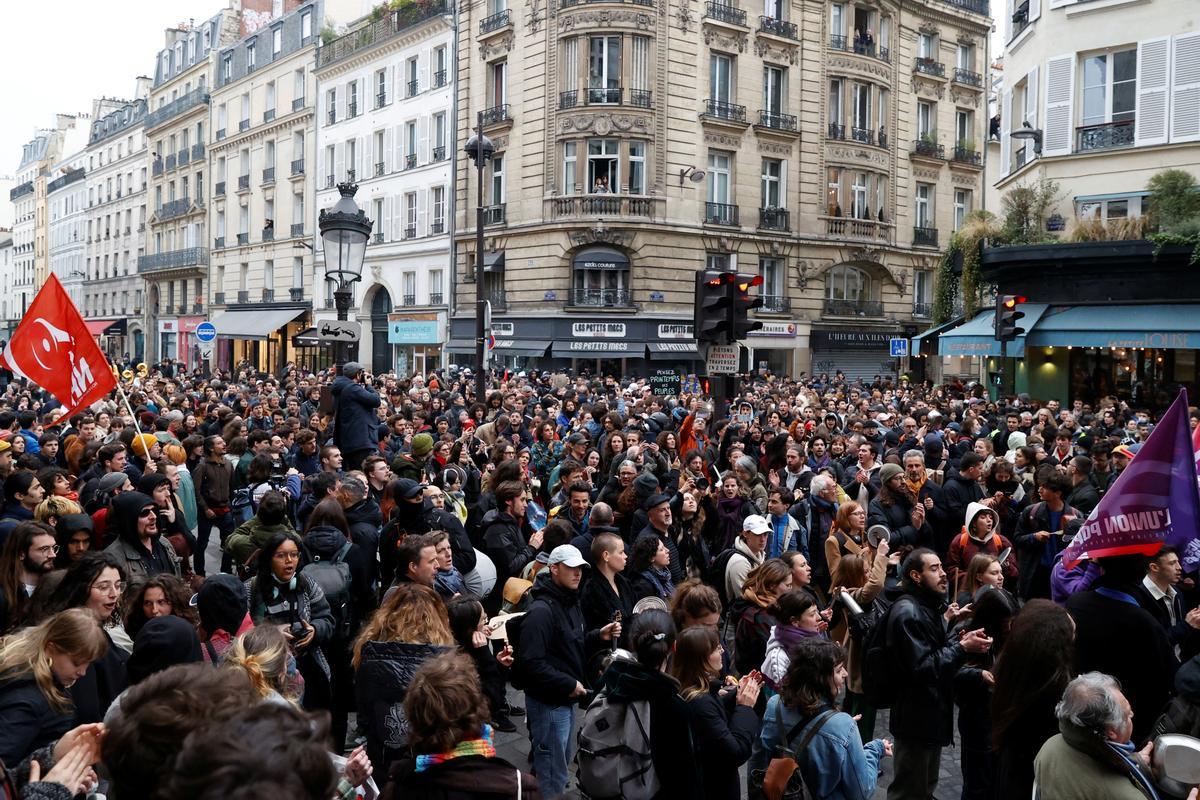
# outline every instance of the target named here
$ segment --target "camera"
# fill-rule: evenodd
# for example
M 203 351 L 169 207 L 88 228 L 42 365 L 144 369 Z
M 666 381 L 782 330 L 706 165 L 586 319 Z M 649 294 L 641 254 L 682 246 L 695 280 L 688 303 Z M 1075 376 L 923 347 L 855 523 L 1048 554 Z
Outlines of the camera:
M 694 484 L 696 488 L 702 491 L 707 491 L 709 487 L 709 482 L 706 478 L 700 477 L 695 479 Z

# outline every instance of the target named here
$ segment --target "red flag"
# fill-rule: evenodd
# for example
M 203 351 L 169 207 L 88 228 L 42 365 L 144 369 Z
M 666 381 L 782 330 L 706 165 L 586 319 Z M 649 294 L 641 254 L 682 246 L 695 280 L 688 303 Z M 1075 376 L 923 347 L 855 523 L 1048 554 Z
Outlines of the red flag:
M 46 283 L 33 300 L 1 357 L 11 371 L 48 391 L 67 408 L 66 417 L 102 398 L 117 385 L 106 358 L 87 328 L 80 314 L 55 275 L 51 273 Z

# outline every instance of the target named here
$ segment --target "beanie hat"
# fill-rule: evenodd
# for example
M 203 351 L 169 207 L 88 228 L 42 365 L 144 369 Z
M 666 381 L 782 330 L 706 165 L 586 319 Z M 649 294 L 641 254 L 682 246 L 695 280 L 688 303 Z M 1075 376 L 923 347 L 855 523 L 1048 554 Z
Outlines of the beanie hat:
M 207 577 L 192 602 L 197 608 L 203 628 L 211 636 L 216 630 L 223 630 L 231 634 L 236 634 L 248 611 L 247 597 L 244 585 L 234 575 L 224 574 L 218 574 Z
M 421 433 L 413 438 L 411 449 L 414 456 L 422 458 L 428 455 L 433 450 L 433 439 L 431 435 L 427 433 Z
M 879 472 L 881 484 L 886 485 L 891 479 L 904 474 L 903 468 L 896 464 L 888 462 L 882 465 Z
M 151 447 L 158 442 L 157 438 L 153 435 L 144 433 L 134 437 L 132 444 L 132 448 L 137 455 L 144 459 L 148 457 L 148 453 Z
M 170 615 L 149 620 L 138 633 L 126 666 L 130 684 L 137 684 L 149 676 L 175 665 L 201 662 L 202 658 L 198 636 L 192 624 L 180 617 Z
M 649 495 L 657 493 L 659 489 L 659 479 L 649 472 L 643 472 L 634 479 L 633 484 L 636 493 L 640 495 Z

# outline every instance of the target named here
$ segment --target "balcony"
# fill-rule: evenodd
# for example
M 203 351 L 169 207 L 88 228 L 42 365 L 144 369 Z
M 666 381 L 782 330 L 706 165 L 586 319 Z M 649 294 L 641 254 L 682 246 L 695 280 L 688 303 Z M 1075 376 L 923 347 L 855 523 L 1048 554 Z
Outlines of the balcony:
M 480 35 L 485 35 L 501 29 L 511 24 L 511 15 L 510 10 L 506 9 L 489 16 L 480 21 Z
M 433 79 L 432 88 L 440 88 L 445 86 L 447 82 L 447 71 L 445 69 L 437 71 L 433 75 Z
M 261 301 L 264 303 L 274 303 L 274 290 L 265 288 L 262 291 Z
M 705 17 L 721 22 L 742 27 L 746 27 L 746 12 L 732 5 L 711 0 L 706 3 Z
M 190 161 L 190 149 L 185 148 L 177 153 L 177 164 L 181 167 L 187 165 Z
M 402 304 L 407 307 L 411 307 L 416 305 L 416 298 L 415 294 L 403 294 L 402 297 Z
M 629 104 L 634 107 L 643 108 L 651 108 L 652 104 L 652 94 L 651 90 L 637 89 L 631 89 L 629 93 Z
M 823 315 L 827 316 L 850 317 L 883 317 L 883 305 L 882 301 L 847 299 L 839 299 L 825 298 L 823 305 Z
M 870 129 L 855 127 L 851 127 L 851 140 L 858 143 L 871 145 L 875 145 L 875 137 L 874 132 Z
M 628 217 L 650 219 L 654 218 L 654 199 L 646 196 L 614 194 L 590 194 L 588 195 L 571 195 L 552 198 L 549 216 L 553 218 L 564 218 L 586 216 L 600 216 L 605 218 Z
M 262 175 L 261 185 L 273 184 L 275 181 L 275 168 L 273 167 L 263 168 Z
M 358 105 L 356 101 L 352 101 L 347 104 L 347 118 L 353 118 L 358 116 Z
M 291 161 L 291 176 L 299 176 L 304 174 L 305 170 L 305 166 L 304 159 L 302 158 Z
M 1076 129 L 1076 152 L 1083 152 L 1130 147 L 1134 145 L 1134 137 L 1135 123 L 1133 119 L 1123 121 L 1078 127 Z
M 198 143 L 191 146 L 191 160 L 198 160 L 204 157 L 206 151 L 204 143 Z
M 783 114 L 765 110 L 760 110 L 759 117 L 759 125 L 764 128 L 781 131 L 794 132 L 798 132 L 798 123 L 796 115 Z
M 913 146 L 911 152 L 911 156 L 921 157 L 940 161 L 945 159 L 944 150 L 944 146 L 931 138 L 923 138 L 913 141 Z
M 272 224 L 271 226 L 265 226 L 262 230 L 261 242 L 270 242 L 274 240 L 274 228 Z
M 305 97 L 298 97 L 293 99 L 292 104 L 292 112 L 298 111 L 305 106 Z
M 429 297 L 429 305 L 444 305 L 444 296 L 442 292 L 430 292 Z
M 375 109 L 381 109 L 387 105 L 387 97 L 386 92 L 379 92 L 376 96 L 376 100 Z
M 623 92 L 621 88 L 595 87 L 589 87 L 586 91 L 585 97 L 587 105 L 618 105 L 622 103 Z
M 214 184 L 214 197 L 223 197 L 226 193 L 226 181 L 219 181 Z
M 446 159 L 446 147 L 442 145 L 432 148 L 432 162 L 439 162 Z
M 484 207 L 484 226 L 506 224 L 506 204 L 497 204 Z
M 913 228 L 913 246 L 930 247 L 936 248 L 939 246 L 938 239 L 938 229 L 929 227 L 920 227 L 918 226 Z
M 990 6 L 988 0 L 942 0 L 949 4 L 968 11 L 979 14 L 986 17 L 990 17 Z
M 177 165 L 177 155 L 173 153 L 166 156 L 164 160 L 164 165 L 166 172 L 175 169 Z
M 558 106 L 560 110 L 575 108 L 578 104 L 578 90 L 568 90 L 559 93 L 559 104 Z
M 272 121 L 276 118 L 276 109 L 272 108 L 264 111 L 263 116 L 263 124 L 268 123 Z
M 251 126 L 251 121 L 248 119 L 244 119 L 239 121 L 239 133 L 247 131 Z
M 248 232 L 244 233 L 238 233 L 236 240 L 238 245 L 241 246 L 247 245 L 249 242 L 249 236 Z
M 410 98 L 416 96 L 419 92 L 419 85 L 418 80 L 414 79 L 409 81 L 407 84 L 407 92 L 406 97 Z
M 384 175 L 385 171 L 385 164 L 383 161 L 375 162 L 374 176 L 377 177 Z
M 226 128 L 221 128 L 216 130 L 214 135 L 216 141 L 221 141 L 226 138 Z
M 335 124 L 337 120 L 336 115 L 336 109 L 331 107 L 327 113 L 327 124 L 331 125 Z
M 782 314 L 790 312 L 790 301 L 788 297 L 784 295 L 771 295 L 763 294 L 759 296 L 763 302 L 761 307 L 757 311 L 759 313 Z
M 191 202 L 189 198 L 185 197 L 179 199 L 173 200 L 166 203 L 157 210 L 155 216 L 160 221 L 180 216 L 186 213 L 191 206 Z
M 766 16 L 759 16 L 759 31 L 765 33 L 794 40 L 798 40 L 798 29 L 796 24 L 772 17 Z
M 914 60 L 914 73 L 941 79 L 945 79 L 945 67 L 943 63 L 927 57 L 919 57 Z
M 437 235 L 445 233 L 445 223 L 441 220 L 435 220 L 430 225 L 430 231 L 431 235 Z
M 631 292 L 627 289 L 600 289 L 572 288 L 569 293 L 568 306 L 575 307 L 602 307 L 627 308 L 633 305 Z
M 205 248 L 194 247 L 148 255 L 138 256 L 138 273 L 144 273 L 162 270 L 204 266 L 209 265 L 209 250 Z
M 760 230 L 783 231 L 785 232 L 790 230 L 789 210 L 776 207 L 768 207 L 766 208 L 759 208 L 759 222 L 758 226 Z
M 705 202 L 704 224 L 738 227 L 740 225 L 739 218 L 739 209 L 738 205 L 710 202 Z
M 334 188 L 336 184 L 336 177 L 332 174 L 328 174 L 326 180 L 326 188 Z
M 482 124 L 485 126 L 507 123 L 512 121 L 509 110 L 510 108 L 509 104 L 503 104 L 485 109 L 482 113 Z
M 872 219 L 833 216 L 825 216 L 826 235 L 832 238 L 884 242 L 890 241 L 892 225 Z
M 209 102 L 209 95 L 206 89 L 202 87 L 188 92 L 145 116 L 143 124 L 145 130 L 150 130 L 195 107 Z
M 385 242 L 385 238 L 384 234 L 381 230 L 380 232 L 375 232 L 372 236 L 371 243 L 376 244 L 381 244 Z
M 226 245 L 224 236 L 219 236 L 214 238 L 214 249 L 224 249 Z
M 951 160 L 952 164 L 957 164 L 982 168 L 982 154 L 971 147 L 957 146 L 953 148 Z
M 827 127 L 827 138 L 840 140 L 844 140 L 846 137 L 846 130 L 844 125 L 833 123 L 829 123 Z
M 152 167 L 152 175 L 156 177 L 162 175 L 164 172 L 164 165 L 162 159 L 158 158 L 153 160 Z
M 962 68 L 955 67 L 953 75 L 953 82 L 975 88 L 983 88 L 983 76 L 979 73 Z
M 249 174 L 238 176 L 238 191 L 248 191 L 250 186 L 250 178 Z
M 301 287 L 291 287 L 289 290 L 289 300 L 293 302 L 299 302 L 304 300 L 304 289 Z
M 705 109 L 702 116 L 710 119 L 726 121 L 743 124 L 747 123 L 745 106 L 712 99 L 705 99 Z
M 237 293 L 237 302 L 241 304 L 245 304 L 249 303 L 249 290 L 239 290 Z
M 417 226 L 414 224 L 409 224 L 405 226 L 403 233 L 403 237 L 405 240 L 417 238 Z
M 358 52 L 394 37 L 432 17 L 450 13 L 449 7 L 441 3 L 434 3 L 427 5 L 414 3 L 386 13 L 379 19 L 320 46 L 317 57 L 318 68 L 322 68 L 349 57 Z
M 290 235 L 293 237 L 300 237 L 304 236 L 304 222 L 292 223 L 290 227 Z
M 932 303 L 926 302 L 914 301 L 912 305 L 912 315 L 916 318 L 930 318 L 932 315 Z

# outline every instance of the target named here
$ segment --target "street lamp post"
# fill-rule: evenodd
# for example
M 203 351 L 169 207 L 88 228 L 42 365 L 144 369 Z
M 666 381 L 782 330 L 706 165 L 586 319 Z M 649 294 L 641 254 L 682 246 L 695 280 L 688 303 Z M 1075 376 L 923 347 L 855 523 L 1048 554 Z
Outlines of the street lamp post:
M 483 232 L 485 211 L 484 206 L 484 171 L 494 154 L 494 146 L 491 140 L 483 134 L 483 112 L 478 112 L 476 132 L 467 143 L 465 148 L 467 156 L 473 160 L 478 174 L 476 222 L 476 250 L 475 273 L 476 295 L 475 326 L 476 362 L 477 366 L 475 390 L 476 402 L 485 402 L 487 364 L 485 359 L 486 345 L 485 315 L 487 301 L 484 288 L 484 237 Z
M 353 200 L 359 186 L 348 181 L 337 185 L 341 197 L 331 209 L 322 209 L 319 216 L 319 231 L 324 244 L 326 280 L 336 281 L 334 297 L 338 321 L 347 321 L 352 298 L 352 285 L 361 279 L 366 245 L 374 225 Z M 342 367 L 348 359 L 348 342 L 337 342 L 335 356 L 337 374 L 341 373 Z

